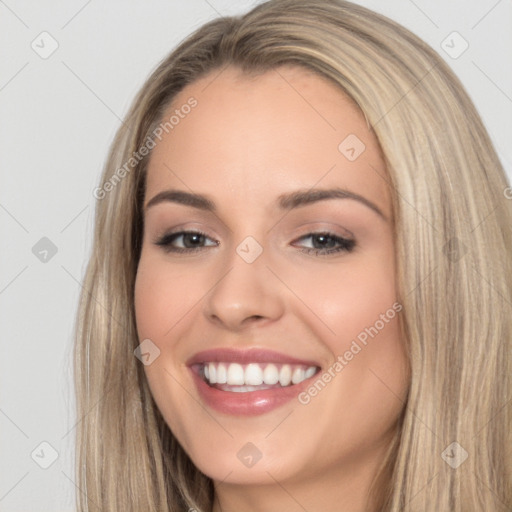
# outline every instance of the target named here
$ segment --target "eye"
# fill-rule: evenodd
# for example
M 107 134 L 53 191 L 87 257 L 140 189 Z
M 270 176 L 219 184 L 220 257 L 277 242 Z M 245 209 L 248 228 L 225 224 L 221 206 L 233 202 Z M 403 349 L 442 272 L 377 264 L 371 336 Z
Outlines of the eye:
M 179 231 L 181 232 L 170 233 L 163 236 L 155 242 L 156 245 L 164 248 L 166 252 L 183 253 L 198 252 L 209 246 L 218 246 L 219 242 L 212 239 L 205 234 L 199 231 Z M 342 252 L 351 252 L 355 246 L 355 240 L 344 238 L 328 232 L 320 232 L 316 233 L 310 233 L 299 238 L 297 241 L 311 240 L 303 245 L 301 251 L 308 254 L 321 255 L 327 255 Z
M 355 246 L 355 240 L 344 238 L 328 232 L 317 232 L 308 234 L 298 239 L 298 241 L 310 239 L 309 247 L 303 247 L 301 251 L 308 254 L 325 255 L 342 252 L 351 252 Z
M 157 245 L 163 247 L 166 251 L 179 253 L 199 251 L 203 249 L 207 246 L 217 246 L 218 242 L 209 238 L 206 234 L 199 231 L 179 231 L 181 232 L 170 233 L 163 236 L 154 243 Z

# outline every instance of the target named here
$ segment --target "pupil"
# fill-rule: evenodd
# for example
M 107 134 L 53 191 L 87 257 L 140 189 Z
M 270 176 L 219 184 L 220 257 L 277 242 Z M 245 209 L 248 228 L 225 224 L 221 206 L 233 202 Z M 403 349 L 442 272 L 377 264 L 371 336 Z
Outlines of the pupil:
M 190 234 L 186 234 L 184 237 L 184 243 L 185 247 L 193 247 L 199 245 L 203 240 L 203 235 L 192 233 Z
M 313 239 L 318 241 L 319 242 L 319 247 L 315 247 L 320 249 L 325 248 L 331 248 L 333 247 L 335 242 L 333 238 L 327 235 L 318 235 Z

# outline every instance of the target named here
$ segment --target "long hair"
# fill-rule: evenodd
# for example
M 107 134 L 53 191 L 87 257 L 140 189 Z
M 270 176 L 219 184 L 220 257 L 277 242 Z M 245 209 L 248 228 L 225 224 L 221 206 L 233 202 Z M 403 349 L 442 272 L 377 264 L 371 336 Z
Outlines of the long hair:
M 219 18 L 204 25 L 180 44 L 152 73 L 134 100 L 112 144 L 99 186 L 92 253 L 83 283 L 76 330 L 75 371 L 78 414 L 77 439 L 77 498 L 79 511 L 211 511 L 214 490 L 212 481 L 195 467 L 171 433 L 153 400 L 140 361 L 133 355 L 138 343 L 134 311 L 134 284 L 141 247 L 143 224 L 141 209 L 149 153 L 140 149 L 150 147 L 157 127 L 178 92 L 202 76 L 220 74 L 228 65 L 256 75 L 283 65 L 301 66 L 332 81 L 357 104 L 380 143 L 388 174 L 381 176 L 392 193 L 399 301 L 403 305 L 401 325 L 411 369 L 410 386 L 399 429 L 378 476 L 377 509 L 384 512 L 421 511 L 475 512 L 512 509 L 512 417 L 510 405 L 512 385 L 512 201 L 505 198 L 506 176 L 480 118 L 458 78 L 429 46 L 395 22 L 364 8 L 342 0 L 270 0 L 242 16 Z

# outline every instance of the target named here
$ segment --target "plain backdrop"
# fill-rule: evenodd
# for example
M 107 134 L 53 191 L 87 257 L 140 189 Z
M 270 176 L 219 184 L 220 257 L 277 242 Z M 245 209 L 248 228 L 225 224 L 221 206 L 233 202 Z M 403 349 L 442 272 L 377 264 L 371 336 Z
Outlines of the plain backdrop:
M 93 218 L 96 201 L 91 193 L 97 185 L 109 145 L 135 93 L 152 70 L 179 41 L 203 23 L 218 16 L 245 12 L 256 2 L 225 0 L 170 0 L 134 1 L 50 0 L 45 2 L 6 0 L 0 2 L 0 39 L 3 46 L 0 79 L 0 142 L 1 160 L 0 223 L 2 235 L 0 285 L 1 338 L 0 369 L 0 512 L 50 512 L 74 510 L 74 496 L 77 491 L 73 467 L 75 427 L 81 418 L 75 418 L 71 363 L 72 334 L 79 292 L 91 243 Z M 461 78 L 481 115 L 510 177 L 512 173 L 512 68 L 511 0 L 359 0 L 361 4 L 389 16 L 412 30 L 437 50 Z M 468 49 L 455 58 L 444 51 L 443 43 L 455 30 L 458 34 L 453 45 L 458 54 L 467 43 Z

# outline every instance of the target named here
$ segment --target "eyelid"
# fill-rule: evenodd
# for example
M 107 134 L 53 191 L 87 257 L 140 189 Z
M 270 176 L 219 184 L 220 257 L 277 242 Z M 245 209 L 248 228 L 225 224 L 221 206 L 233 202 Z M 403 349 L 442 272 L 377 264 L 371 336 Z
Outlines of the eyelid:
M 155 225 L 156 229 L 154 231 L 157 239 L 168 235 L 185 232 L 196 232 L 210 238 L 218 240 L 221 236 L 216 229 L 214 229 L 210 223 L 200 222 L 196 221 L 184 222 L 173 225 L 172 219 L 169 223 L 163 222 L 159 227 L 159 223 Z
M 302 236 L 301 234 L 306 235 L 314 233 L 326 233 L 346 239 L 354 239 L 356 238 L 353 232 L 348 229 L 343 225 L 336 222 L 326 220 L 326 221 L 305 222 L 293 229 L 293 231 L 295 238 Z

